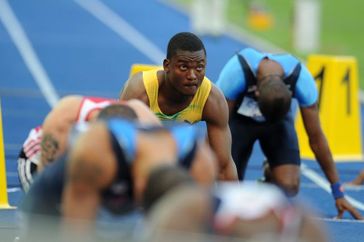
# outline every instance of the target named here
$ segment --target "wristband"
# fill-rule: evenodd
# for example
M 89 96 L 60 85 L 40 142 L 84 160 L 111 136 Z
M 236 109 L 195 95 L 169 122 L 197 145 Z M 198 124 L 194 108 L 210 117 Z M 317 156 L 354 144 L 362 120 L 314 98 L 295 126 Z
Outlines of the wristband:
M 338 199 L 344 197 L 344 191 L 343 187 L 340 182 L 337 182 L 333 184 L 332 183 L 331 188 L 332 194 L 335 199 Z

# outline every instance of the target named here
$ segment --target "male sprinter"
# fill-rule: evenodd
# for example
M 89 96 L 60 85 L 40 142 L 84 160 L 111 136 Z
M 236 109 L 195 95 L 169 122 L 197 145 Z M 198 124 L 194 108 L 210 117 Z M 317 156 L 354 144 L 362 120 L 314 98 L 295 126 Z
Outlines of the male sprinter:
M 131 77 L 126 83 L 120 95 L 120 100 L 128 100 L 134 98 L 139 99 L 149 106 L 154 113 L 162 120 L 170 120 L 190 123 L 192 124 L 201 121 L 206 121 L 209 144 L 217 156 L 219 164 L 219 179 L 226 180 L 237 180 L 237 172 L 231 154 L 231 136 L 228 124 L 228 106 L 221 92 L 205 77 L 206 61 L 206 50 L 201 40 L 194 34 L 187 32 L 183 32 L 175 35 L 170 39 L 167 50 L 167 55 L 163 62 L 163 70 L 155 70 L 140 72 Z
M 329 145 L 322 130 L 319 117 L 318 102 L 318 92 L 313 78 L 306 67 L 296 58 L 289 54 L 281 54 L 263 53 L 251 48 L 246 48 L 230 58 L 222 70 L 216 85 L 221 88 L 228 102 L 230 113 L 230 125 L 232 132 L 232 154 L 239 171 L 239 178 L 243 180 L 245 170 L 255 142 L 258 141 L 267 159 L 271 173 L 272 182 L 280 187 L 290 196 L 294 196 L 299 192 L 300 176 L 300 157 L 297 136 L 294 124 L 294 114 L 291 104 L 292 97 L 297 100 L 304 125 L 309 140 L 309 144 L 323 172 L 330 183 L 332 192 L 338 212 L 338 217 L 342 217 L 345 211 L 350 212 L 354 218 L 362 218 L 360 214 L 345 198 Z

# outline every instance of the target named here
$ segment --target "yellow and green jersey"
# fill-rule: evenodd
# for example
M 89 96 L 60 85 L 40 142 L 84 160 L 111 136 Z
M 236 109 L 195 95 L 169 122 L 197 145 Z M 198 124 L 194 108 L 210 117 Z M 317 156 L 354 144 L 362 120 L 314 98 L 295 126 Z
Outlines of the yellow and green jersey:
M 194 96 L 190 104 L 184 109 L 174 114 L 168 115 L 163 113 L 160 109 L 158 103 L 158 96 L 159 84 L 157 76 L 157 70 L 151 70 L 143 72 L 143 79 L 144 85 L 149 101 L 149 105 L 150 109 L 154 112 L 159 119 L 163 121 L 178 121 L 191 123 L 191 124 L 196 122 L 201 121 L 203 109 L 210 92 L 212 84 L 210 80 L 205 77 L 202 82 L 200 86 Z

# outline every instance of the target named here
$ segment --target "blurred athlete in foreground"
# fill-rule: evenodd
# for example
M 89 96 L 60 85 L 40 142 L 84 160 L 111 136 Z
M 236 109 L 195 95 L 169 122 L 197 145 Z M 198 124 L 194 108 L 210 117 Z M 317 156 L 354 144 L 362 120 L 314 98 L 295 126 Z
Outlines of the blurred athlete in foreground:
M 160 124 L 160 122 L 144 103 L 138 100 L 120 101 L 112 99 L 99 97 L 86 97 L 74 95 L 70 95 L 62 98 L 46 117 L 43 124 L 31 130 L 28 137 L 24 143 L 18 157 L 18 174 L 23 190 L 27 191 L 33 180 L 34 175 L 49 163 L 56 159 L 65 152 L 68 142 L 68 136 L 71 128 L 74 124 L 88 122 L 95 119 L 107 117 L 111 115 L 116 115 L 121 117 L 126 116 L 123 114 L 131 111 L 127 108 L 119 108 L 118 105 L 123 105 L 132 109 L 135 113 L 135 118 L 140 122 L 146 124 Z M 100 111 L 104 109 L 100 116 Z
M 311 217 L 312 213 L 304 209 L 301 205 L 295 204 L 288 200 L 281 190 L 272 185 L 252 182 L 245 182 L 241 183 L 220 183 L 211 191 L 191 185 L 182 186 L 172 191 L 155 204 L 147 219 L 147 228 L 146 235 L 150 241 L 157 241 L 161 242 L 170 241 L 186 241 L 196 242 L 209 241 L 258 241 L 263 242 L 273 241 L 277 242 L 286 241 L 303 241 L 307 242 L 322 241 L 328 241 L 322 225 Z
M 72 229 L 81 226 L 75 231 L 89 230 L 94 222 L 98 209 L 102 206 L 115 214 L 121 214 L 131 211 L 142 199 L 148 177 L 154 169 L 166 165 L 183 167 L 189 170 L 191 175 L 197 182 L 208 186 L 214 182 L 216 174 L 215 157 L 203 138 L 198 135 L 196 127 L 188 125 L 181 125 L 167 128 L 159 127 L 139 127 L 134 123 L 119 119 L 113 119 L 105 121 L 96 121 L 89 124 L 86 130 L 78 136 L 70 148 L 69 154 L 47 167 L 37 178 L 26 195 L 22 204 L 22 210 L 30 219 L 34 215 L 62 216 L 66 226 Z M 84 224 L 72 223 L 75 219 L 84 220 Z

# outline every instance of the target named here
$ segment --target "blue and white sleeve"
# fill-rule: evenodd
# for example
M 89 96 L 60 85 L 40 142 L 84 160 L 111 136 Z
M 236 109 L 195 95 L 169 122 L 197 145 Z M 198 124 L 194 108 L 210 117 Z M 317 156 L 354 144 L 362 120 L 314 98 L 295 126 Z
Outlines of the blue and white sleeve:
M 318 97 L 318 92 L 315 81 L 314 80 L 312 76 L 306 67 L 302 64 L 302 67 L 301 72 L 296 84 L 295 97 L 301 107 L 307 107 L 312 105 L 317 101 Z
M 225 97 L 230 100 L 236 100 L 238 97 L 240 93 L 242 93 L 245 87 L 245 77 L 243 72 L 239 61 L 237 55 L 234 55 L 225 65 L 220 73 L 219 77 L 216 83 L 216 86 L 220 89 L 221 89 L 224 94 Z

